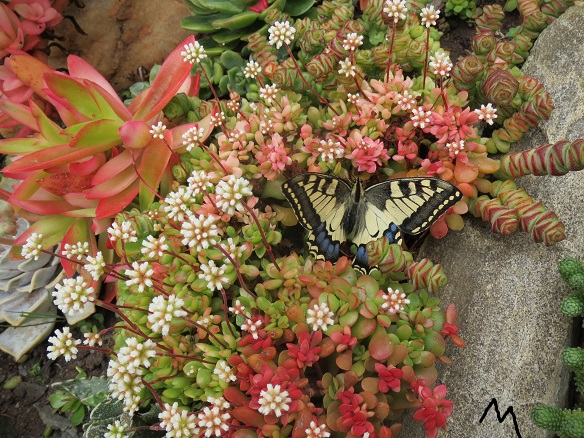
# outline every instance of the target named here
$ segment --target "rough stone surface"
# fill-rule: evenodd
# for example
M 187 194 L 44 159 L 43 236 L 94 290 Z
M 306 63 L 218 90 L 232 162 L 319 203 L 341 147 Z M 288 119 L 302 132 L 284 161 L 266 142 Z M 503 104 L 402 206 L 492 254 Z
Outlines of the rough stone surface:
M 79 55 L 97 69 L 118 90 L 123 90 L 133 83 L 140 80 L 136 70 L 141 66 L 148 70 L 155 64 L 160 64 L 165 58 L 190 32 L 180 27 L 180 20 L 190 14 L 183 0 L 150 1 L 114 0 L 100 0 L 98 1 L 84 1 L 82 8 L 76 6 L 73 2 L 65 9 L 64 14 L 74 16 L 76 21 L 88 35 L 79 34 L 69 19 L 63 20 L 55 30 L 56 40 L 65 47 L 67 54 L 54 46 L 51 51 L 50 63 L 57 68 L 66 67 L 66 54 Z
M 447 398 L 456 402 L 447 432 L 440 432 L 439 437 L 464 438 L 516 437 L 511 415 L 500 425 L 492 408 L 482 423 L 478 422 L 493 398 L 497 399 L 501 415 L 512 405 L 522 437 L 538 438 L 554 436 L 532 424 L 529 413 L 537 402 L 564 408 L 567 400 L 568 375 L 560 359 L 560 351 L 572 342 L 572 321 L 558 310 L 560 300 L 569 293 L 557 273 L 557 262 L 565 256 L 584 257 L 584 173 L 578 172 L 561 177 L 524 177 L 517 181 L 518 185 L 558 215 L 566 224 L 567 240 L 549 248 L 533 242 L 528 234 L 522 233 L 507 237 L 494 235 L 487 224 L 477 220 L 469 220 L 461 232 L 453 232 L 441 241 L 428 241 L 419 255 L 443 264 L 450 283 L 440 296 L 444 303 L 456 303 L 461 334 L 468 344 L 465 348 L 451 347 L 447 353 L 453 361 L 452 365 L 441 367 L 440 374 L 449 391 Z M 540 80 L 551 94 L 556 106 L 551 119 L 525 137 L 511 149 L 515 151 L 567 139 L 584 138 L 584 78 L 581 67 L 584 63 L 584 47 L 581 42 L 584 25 L 584 7 L 572 7 L 542 33 L 523 69 L 525 73 Z M 405 437 L 424 436 L 421 427 L 407 423 Z

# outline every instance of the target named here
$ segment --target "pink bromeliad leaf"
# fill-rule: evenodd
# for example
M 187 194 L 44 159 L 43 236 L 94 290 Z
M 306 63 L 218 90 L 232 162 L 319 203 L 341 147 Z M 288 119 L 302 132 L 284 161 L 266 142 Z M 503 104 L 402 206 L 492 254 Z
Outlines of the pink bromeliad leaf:
M 110 217 L 124 209 L 137 196 L 139 189 L 139 181 L 135 180 L 131 185 L 118 194 L 113 198 L 102 198 L 99 202 L 96 212 L 96 218 L 99 219 Z
M 195 39 L 194 36 L 189 36 L 171 52 L 162 65 L 151 87 L 145 90 L 136 97 L 129 106 L 129 110 L 134 114 L 133 120 L 148 120 L 163 109 L 188 77 L 193 65 L 185 61 L 181 54 L 185 45 L 194 43 Z
M 119 134 L 123 141 L 125 146 L 132 148 L 139 149 L 148 146 L 153 139 L 152 134 L 150 134 L 150 126 L 142 120 L 131 120 L 122 125 L 119 130 Z
M 149 147 L 144 150 L 140 163 L 139 172 L 143 181 L 140 185 L 139 198 L 141 208 L 145 209 L 153 202 L 155 194 L 152 190 L 156 190 L 159 185 L 165 169 L 168 164 L 172 154 L 167 146 L 161 139 L 155 139 Z

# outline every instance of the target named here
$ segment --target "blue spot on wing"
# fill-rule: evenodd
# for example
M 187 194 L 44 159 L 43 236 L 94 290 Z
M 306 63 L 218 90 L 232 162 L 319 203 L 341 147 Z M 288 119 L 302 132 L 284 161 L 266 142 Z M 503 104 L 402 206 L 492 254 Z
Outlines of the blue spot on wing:
M 353 265 L 355 265 L 361 268 L 367 273 L 370 269 L 368 262 L 368 255 L 366 251 L 366 245 L 360 245 L 357 249 L 357 251 L 355 257 L 353 261 Z
M 326 229 L 326 224 L 322 223 L 312 232 L 314 237 L 313 242 L 317 249 L 318 253 L 324 256 L 326 260 L 333 262 L 337 261 L 339 257 L 340 247 L 340 242 L 334 241 L 331 236 Z
M 399 243 L 399 235 L 400 231 L 398 227 L 394 224 L 392 223 L 388 229 L 384 232 L 384 236 L 389 240 L 389 243 Z

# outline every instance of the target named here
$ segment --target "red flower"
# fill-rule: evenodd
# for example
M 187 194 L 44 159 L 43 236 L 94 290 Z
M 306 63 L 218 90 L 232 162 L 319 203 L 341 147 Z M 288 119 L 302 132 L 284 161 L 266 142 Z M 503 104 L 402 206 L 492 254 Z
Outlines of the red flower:
M 401 380 L 400 380 L 403 376 L 403 371 L 400 369 L 392 365 L 386 366 L 380 363 L 376 363 L 375 368 L 380 378 L 378 385 L 379 390 L 384 393 L 389 392 L 390 389 L 395 392 L 399 392 L 401 388 Z
M 445 399 L 446 393 L 446 386 L 442 385 L 438 386 L 432 390 L 422 385 L 416 385 L 419 394 L 422 400 L 422 407 L 413 415 L 414 421 L 423 422 L 427 434 L 427 438 L 435 438 L 439 428 L 446 429 L 446 420 L 451 415 L 453 402 Z
M 357 436 L 362 436 L 367 432 L 374 436 L 374 425 L 366 420 L 373 416 L 375 412 L 370 412 L 366 410 L 366 404 L 364 403 L 360 406 L 364 399 L 359 395 L 354 393 L 354 388 L 352 387 L 347 390 L 338 392 L 336 398 L 341 401 L 341 405 L 339 408 L 339 412 L 342 416 L 341 420 L 342 424 L 345 428 L 349 429 L 351 433 Z
M 311 335 L 307 332 L 302 333 L 298 338 L 298 345 L 289 343 L 286 344 L 290 356 L 295 359 L 298 368 L 302 368 L 306 366 L 311 366 L 320 359 L 318 355 L 320 353 L 321 347 L 318 346 L 322 339 L 322 331 L 316 331 Z

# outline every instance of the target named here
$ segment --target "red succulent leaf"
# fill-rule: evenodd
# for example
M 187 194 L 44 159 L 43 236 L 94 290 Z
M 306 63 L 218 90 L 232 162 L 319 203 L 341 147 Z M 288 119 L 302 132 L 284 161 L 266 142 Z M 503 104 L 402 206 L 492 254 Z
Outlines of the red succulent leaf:
M 49 99 L 44 91 L 45 85 L 43 78 L 45 73 L 53 72 L 54 69 L 36 58 L 24 52 L 20 52 L 11 54 L 10 67 L 14 74 L 26 85 L 32 88 L 36 94 L 46 100 Z
M 399 392 L 401 388 L 401 380 L 400 380 L 403 376 L 403 372 L 401 369 L 397 368 L 392 365 L 386 366 L 380 363 L 376 363 L 375 368 L 380 378 L 378 387 L 380 391 L 384 393 L 389 392 L 389 390 L 393 390 L 395 392 Z
M 248 426 L 253 426 L 259 428 L 263 427 L 266 423 L 264 416 L 258 412 L 248 407 L 237 407 L 232 409 L 230 413 L 232 417 Z
M 69 193 L 76 192 L 82 192 L 91 187 L 91 182 L 93 178 L 93 174 L 82 176 L 74 175 L 68 172 L 51 175 L 37 180 L 38 185 L 49 192 L 58 196 L 62 196 Z

